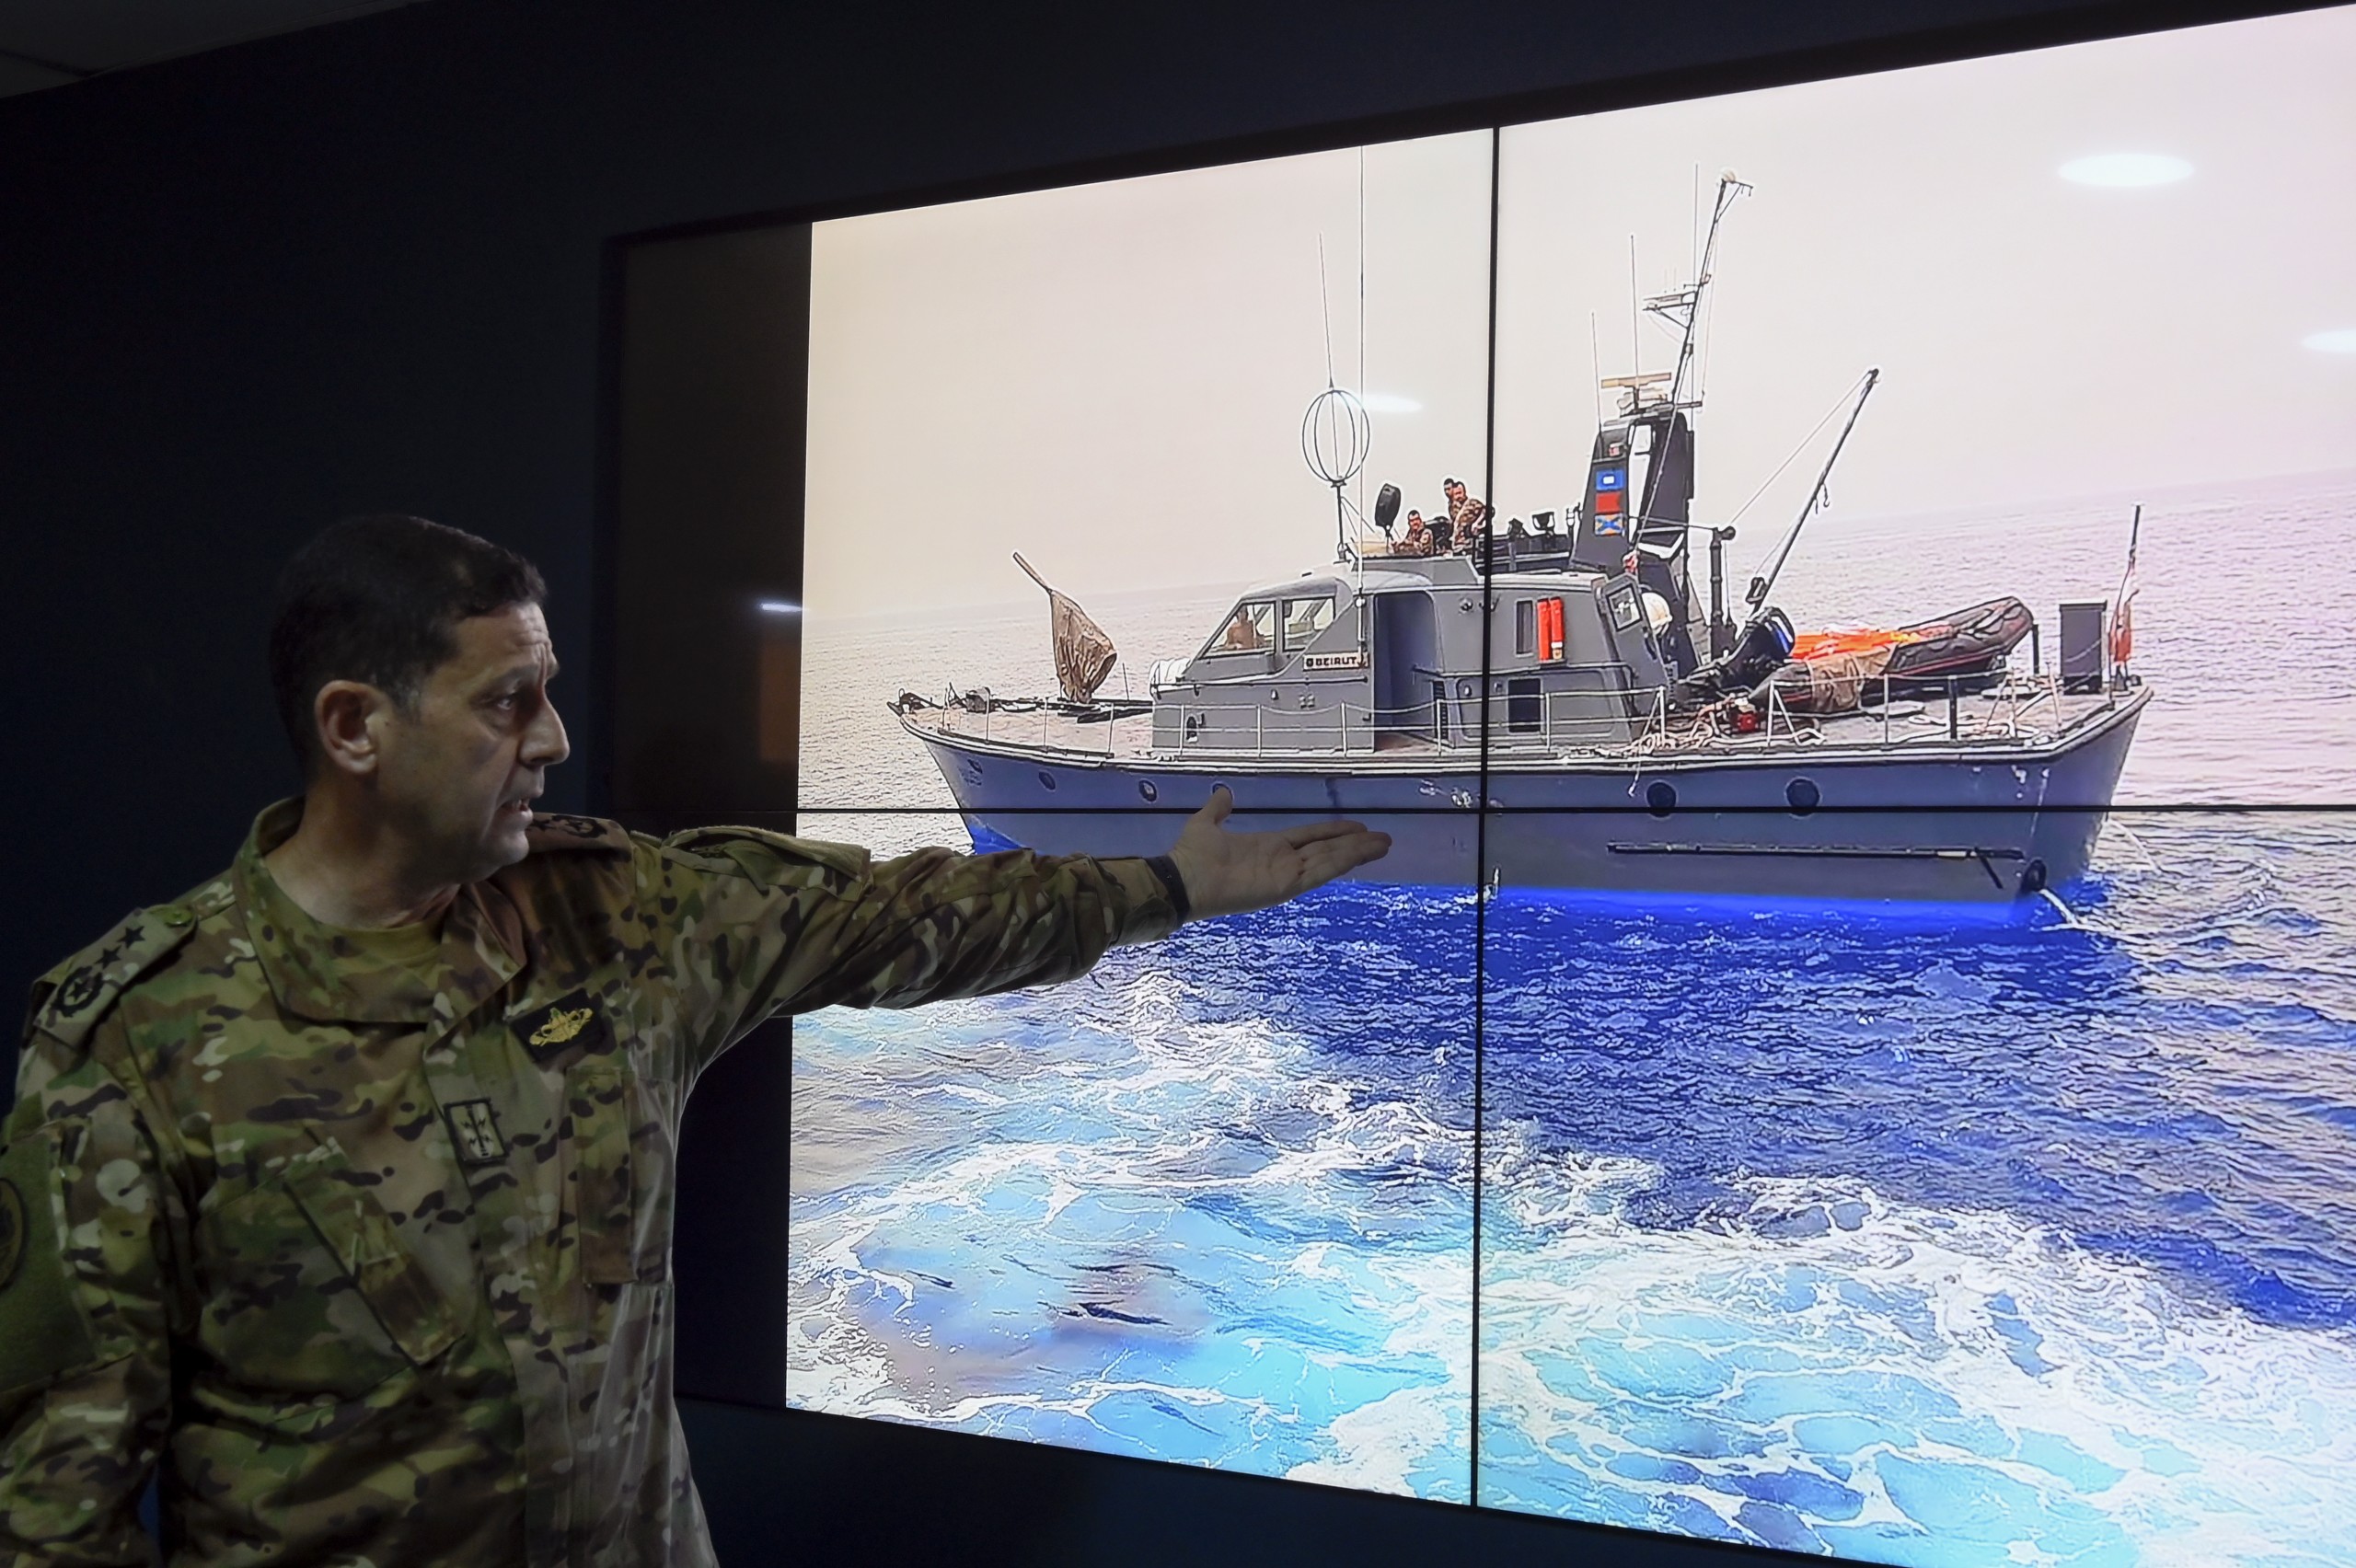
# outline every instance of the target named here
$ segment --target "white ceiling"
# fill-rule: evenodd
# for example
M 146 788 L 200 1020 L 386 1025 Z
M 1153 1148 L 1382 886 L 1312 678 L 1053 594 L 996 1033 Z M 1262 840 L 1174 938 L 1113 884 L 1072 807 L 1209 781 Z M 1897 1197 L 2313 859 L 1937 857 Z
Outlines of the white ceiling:
M 0 0 L 0 96 L 66 85 L 96 75 L 274 34 L 304 29 L 408 4 L 412 0 Z

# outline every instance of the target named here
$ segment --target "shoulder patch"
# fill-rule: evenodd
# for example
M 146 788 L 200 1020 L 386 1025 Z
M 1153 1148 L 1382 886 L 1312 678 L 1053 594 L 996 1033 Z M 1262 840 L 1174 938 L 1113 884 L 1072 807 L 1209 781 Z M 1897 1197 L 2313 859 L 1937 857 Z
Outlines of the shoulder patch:
M 535 811 L 527 830 L 527 841 L 534 852 L 589 849 L 627 853 L 631 847 L 631 836 L 619 823 L 574 814 Z
M 713 826 L 678 832 L 664 841 L 664 849 L 691 857 L 716 869 L 749 875 L 756 874 L 746 862 L 766 856 L 784 864 L 808 866 L 837 876 L 858 880 L 868 873 L 871 854 L 861 847 L 807 839 L 756 828 L 737 826 Z
M 39 1029 L 69 1044 L 77 1044 L 107 1013 L 122 992 L 190 940 L 200 917 L 192 900 L 133 912 L 106 938 L 58 966 L 35 985 L 29 1027 Z

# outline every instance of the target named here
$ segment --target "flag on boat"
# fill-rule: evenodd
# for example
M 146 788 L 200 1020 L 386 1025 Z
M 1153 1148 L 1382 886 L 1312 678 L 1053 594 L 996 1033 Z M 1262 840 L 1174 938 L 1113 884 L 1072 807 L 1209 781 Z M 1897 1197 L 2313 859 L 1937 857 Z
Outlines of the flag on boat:
M 2115 668 L 2129 664 L 2132 651 L 2132 605 L 2136 591 L 2136 560 L 2140 532 L 2140 504 L 2135 510 L 2127 560 L 2113 612 L 2110 640 L 2110 660 Z
M 1118 655 L 1112 640 L 1077 604 L 1052 587 L 1017 551 L 1011 559 L 1049 595 L 1054 658 L 1059 685 L 1066 698 L 1080 703 L 1090 699 L 1112 670 Z

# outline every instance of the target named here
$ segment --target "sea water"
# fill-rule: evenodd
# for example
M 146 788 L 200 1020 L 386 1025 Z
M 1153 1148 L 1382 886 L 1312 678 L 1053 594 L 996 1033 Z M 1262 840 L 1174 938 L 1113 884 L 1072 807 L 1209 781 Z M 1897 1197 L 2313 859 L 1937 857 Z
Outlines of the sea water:
M 2122 801 L 2304 806 L 2306 811 L 2122 813 L 2062 910 L 1996 924 L 1933 910 L 1656 908 L 1565 895 L 1346 886 L 1111 956 L 1075 986 L 889 1014 L 833 1009 L 796 1022 L 790 1397 L 797 1405 L 1892 1562 L 2294 1563 L 2356 1562 L 2356 818 L 2311 808 L 2356 802 L 2356 714 L 2336 630 L 2356 617 L 2356 476 L 2154 498 L 2143 519 L 2136 663 L 2157 691 L 2121 787 Z M 803 829 L 895 849 L 961 838 L 930 761 L 880 708 L 899 686 L 1046 684 L 1045 607 L 1036 602 L 927 625 L 812 617 L 805 800 L 909 813 L 805 817 Z M 2108 596 L 2125 549 L 2127 507 L 2106 502 L 1972 519 L 1893 520 L 1810 536 L 1777 595 L 1804 625 L 1916 617 L 2005 591 L 2048 601 Z M 1137 664 L 1193 651 L 1232 589 L 1090 604 Z

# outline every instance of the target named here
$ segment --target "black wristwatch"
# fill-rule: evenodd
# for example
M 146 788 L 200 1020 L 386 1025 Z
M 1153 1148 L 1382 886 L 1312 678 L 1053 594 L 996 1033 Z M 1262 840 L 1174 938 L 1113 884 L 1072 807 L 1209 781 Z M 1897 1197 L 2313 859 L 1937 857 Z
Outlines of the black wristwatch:
M 1179 919 L 1183 921 L 1190 917 L 1191 906 L 1182 876 L 1172 858 L 1167 855 L 1149 858 L 1146 863 L 1161 882 Z

